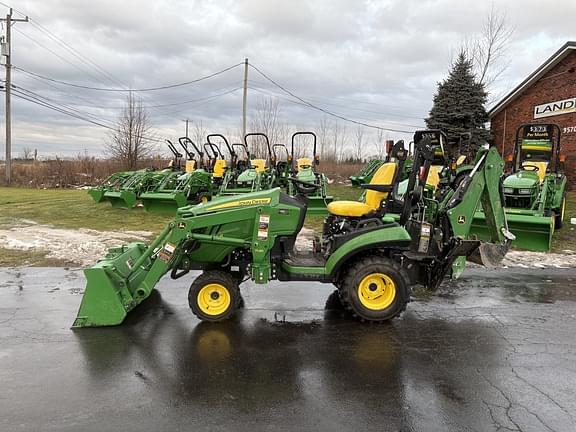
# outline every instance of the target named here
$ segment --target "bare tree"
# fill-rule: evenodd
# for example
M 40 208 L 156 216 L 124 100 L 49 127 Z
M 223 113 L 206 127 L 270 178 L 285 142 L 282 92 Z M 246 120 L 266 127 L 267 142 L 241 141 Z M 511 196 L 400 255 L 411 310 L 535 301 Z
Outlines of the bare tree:
M 346 127 L 335 121 L 331 130 L 332 134 L 332 148 L 334 156 L 334 160 L 338 162 L 344 158 L 347 142 L 347 132 Z
M 192 139 L 198 146 L 202 146 L 206 142 L 207 130 L 204 126 L 202 120 L 198 121 L 194 121 L 193 124 Z
M 317 128 L 318 149 L 319 153 L 323 159 L 328 160 L 330 159 L 332 155 L 329 151 L 329 134 L 331 126 L 330 121 L 324 116 L 320 121 Z
M 152 137 L 148 116 L 144 107 L 140 99 L 135 99 L 131 91 L 126 99 L 125 105 L 117 121 L 113 131 L 110 133 L 109 140 L 106 146 L 112 157 L 119 160 L 125 169 L 133 169 L 137 167 L 139 161 L 150 157 L 156 146 Z
M 467 58 L 472 60 L 477 81 L 483 84 L 488 90 L 494 84 L 510 65 L 510 61 L 507 55 L 509 46 L 515 29 L 508 22 L 506 13 L 499 10 L 492 3 L 489 11 L 483 22 L 482 28 L 479 34 L 472 37 L 466 37 L 462 44 L 461 51 L 465 52 Z
M 279 105 L 279 99 L 269 97 L 259 99 L 256 105 L 254 113 L 250 123 L 251 132 L 259 132 L 267 135 L 271 145 L 277 143 L 284 143 L 287 137 L 288 131 L 287 125 L 281 122 L 279 116 L 280 112 Z M 265 156 L 263 152 L 264 147 L 258 144 L 258 147 L 250 149 L 258 156 L 261 157 Z
M 376 141 L 374 145 L 375 150 L 376 158 L 381 160 L 385 159 L 386 155 L 386 146 L 385 142 L 388 138 L 388 134 L 383 130 L 382 129 L 378 129 L 376 133 Z
M 361 162 L 363 160 L 364 152 L 364 140 L 365 130 L 362 125 L 358 125 L 354 132 L 355 142 L 355 146 L 353 150 L 353 156 L 356 160 Z
M 30 147 L 24 147 L 22 150 L 22 159 L 27 160 L 28 160 L 32 159 L 34 152 Z

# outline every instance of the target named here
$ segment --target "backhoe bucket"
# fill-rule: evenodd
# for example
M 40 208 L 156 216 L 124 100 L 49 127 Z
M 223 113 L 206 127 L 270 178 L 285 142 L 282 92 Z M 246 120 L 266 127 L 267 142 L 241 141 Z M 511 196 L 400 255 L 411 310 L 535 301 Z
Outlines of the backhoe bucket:
M 512 243 L 512 247 L 534 251 L 542 251 L 546 252 L 550 250 L 554 228 L 554 218 L 552 217 L 516 214 L 507 212 L 506 216 L 508 224 L 508 230 L 517 237 Z M 476 212 L 472 223 L 470 232 L 471 236 L 476 235 L 478 239 L 489 241 L 490 237 L 485 221 L 485 216 L 483 212 Z
M 149 296 L 150 290 L 131 290 L 131 287 L 138 287 L 147 271 L 143 269 L 151 263 L 147 258 L 144 263 L 133 271 L 134 265 L 147 249 L 143 243 L 132 243 L 125 246 L 110 249 L 106 257 L 91 268 L 84 270 L 87 281 L 87 285 L 82 300 L 79 311 L 72 327 L 76 328 L 100 326 L 109 326 L 121 324 L 129 311 Z
M 499 266 L 506 254 L 510 246 L 508 241 L 505 245 L 482 242 L 478 248 L 467 258 L 470 261 L 484 266 L 488 268 L 494 268 Z
M 146 211 L 154 213 L 170 215 L 175 215 L 178 209 L 179 208 L 188 205 L 187 197 L 184 194 L 179 192 L 169 193 L 153 192 L 155 193 L 145 193 L 140 196 L 141 201 Z
M 106 191 L 104 194 L 103 200 L 111 202 L 112 207 L 119 208 L 131 208 L 135 206 L 137 201 L 136 193 L 132 191 L 125 190 L 123 191 Z

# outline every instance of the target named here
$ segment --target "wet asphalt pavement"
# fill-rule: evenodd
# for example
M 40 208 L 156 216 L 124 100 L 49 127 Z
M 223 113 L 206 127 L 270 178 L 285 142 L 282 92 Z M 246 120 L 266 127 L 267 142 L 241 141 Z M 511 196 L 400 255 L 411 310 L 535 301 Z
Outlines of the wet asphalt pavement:
M 334 301 L 332 285 L 306 283 L 275 283 L 268 286 L 242 285 L 245 307 L 235 320 L 219 324 L 199 323 L 186 306 L 187 287 L 192 279 L 162 280 L 153 296 L 135 310 L 122 327 L 70 331 L 84 287 L 83 274 L 77 270 L 29 268 L 25 269 L 0 269 L 0 431 L 254 431 L 258 430 L 399 431 L 576 431 L 576 270 L 469 270 L 460 281 L 448 283 L 436 295 L 411 302 L 404 316 L 384 325 L 364 325 L 351 320 Z

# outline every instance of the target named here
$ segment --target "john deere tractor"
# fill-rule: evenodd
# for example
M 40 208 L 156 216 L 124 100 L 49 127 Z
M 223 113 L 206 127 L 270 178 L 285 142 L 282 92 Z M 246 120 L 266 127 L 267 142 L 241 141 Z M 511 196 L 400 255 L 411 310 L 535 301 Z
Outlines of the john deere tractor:
M 291 152 L 290 159 L 292 163 L 292 174 L 288 181 L 289 186 L 288 191 L 290 195 L 295 195 L 300 191 L 306 188 L 308 199 L 307 211 L 309 215 L 327 215 L 326 207 L 333 201 L 333 197 L 327 194 L 327 179 L 325 175 L 316 170 L 320 163 L 320 157 L 317 151 L 317 136 L 312 132 L 297 132 L 292 135 L 291 142 Z M 312 158 L 306 156 L 295 158 L 295 145 L 297 137 L 302 137 L 307 136 L 312 138 Z
M 537 251 L 546 251 L 550 249 L 554 230 L 562 227 L 566 203 L 566 177 L 564 173 L 564 158 L 561 154 L 561 129 L 555 124 L 525 124 L 517 129 L 513 153 L 510 159 L 511 168 L 503 181 L 503 197 L 511 231 L 517 237 L 512 245 L 519 248 Z M 480 211 L 476 213 L 473 225 L 473 233 L 483 238 L 487 235 L 484 212 Z
M 205 321 L 221 321 L 232 317 L 241 303 L 240 284 L 248 278 L 259 284 L 264 284 L 271 280 L 334 283 L 344 305 L 360 320 L 378 322 L 389 320 L 403 313 L 410 299 L 411 287 L 418 284 L 434 290 L 451 271 L 452 264 L 459 256 L 487 264 L 494 264 L 503 257 L 513 236 L 508 231 L 500 196 L 500 179 L 504 164 L 495 148 L 478 151 L 473 168 L 454 190 L 450 191 L 439 201 L 424 196 L 425 181 L 434 157 L 430 139 L 425 137 L 415 145 L 414 168 L 411 173 L 399 220 L 389 217 L 387 213 L 407 151 L 398 148 L 396 161 L 382 166 L 372 182 L 362 186 L 367 190 L 365 202 L 347 201 L 330 203 L 322 235 L 315 239 L 313 248 L 304 252 L 294 249 L 296 238 L 302 228 L 307 210 L 308 183 L 291 177 L 298 194 L 293 198 L 278 188 L 240 195 L 216 198 L 207 203 L 184 207 L 151 244 L 134 243 L 110 249 L 107 255 L 93 267 L 85 270 L 87 285 L 74 328 L 121 324 L 127 314 L 148 297 L 161 277 L 167 273 L 175 280 L 184 277 L 193 269 L 201 272 L 193 281 L 187 296 L 192 312 Z M 485 211 L 491 243 L 469 238 L 471 222 L 480 201 Z
M 212 183 L 212 177 L 203 167 L 203 152 L 193 141 L 186 137 L 181 137 L 179 142 L 187 157 L 185 165 L 185 171 L 176 171 L 168 175 L 154 188 L 150 188 L 146 191 L 140 194 L 139 198 L 147 211 L 165 214 L 175 214 L 178 208 L 191 204 L 208 201 L 212 196 L 214 189 Z M 196 155 L 192 150 L 196 150 Z
M 254 192 L 269 189 L 274 184 L 275 178 L 275 173 L 272 167 L 273 159 L 271 147 L 267 135 L 260 133 L 247 133 L 244 138 L 244 147 L 248 152 L 249 144 L 249 138 L 253 143 L 254 148 L 263 147 L 263 154 L 266 158 L 256 158 L 250 159 L 247 167 L 243 170 L 232 170 L 229 175 L 224 178 L 219 194 L 224 195 L 238 194 L 250 192 Z

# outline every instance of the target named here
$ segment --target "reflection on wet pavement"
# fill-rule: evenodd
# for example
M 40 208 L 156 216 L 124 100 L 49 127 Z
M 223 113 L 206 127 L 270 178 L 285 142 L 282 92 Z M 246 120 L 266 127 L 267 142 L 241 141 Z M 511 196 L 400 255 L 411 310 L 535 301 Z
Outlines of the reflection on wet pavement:
M 576 272 L 568 270 L 520 274 L 479 271 L 468 272 L 461 280 L 445 284 L 437 294 L 415 299 L 401 318 L 380 326 L 353 322 L 341 308 L 331 285 L 299 283 L 276 283 L 268 286 L 242 285 L 245 307 L 234 320 L 217 324 L 199 323 L 186 307 L 187 281 L 163 280 L 158 290 L 119 327 L 70 331 L 84 281 L 81 272 L 58 269 L 1 269 L 0 280 L 0 430 L 96 431 L 109 430 L 306 430 L 451 431 L 471 430 L 576 431 L 575 365 L 576 295 L 572 290 Z

